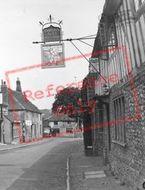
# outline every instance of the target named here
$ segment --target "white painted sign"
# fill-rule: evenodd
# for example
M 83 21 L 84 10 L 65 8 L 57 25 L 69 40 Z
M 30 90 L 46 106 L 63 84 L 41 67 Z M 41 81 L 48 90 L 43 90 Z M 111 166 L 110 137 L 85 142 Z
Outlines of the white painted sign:
M 25 123 L 26 125 L 31 126 L 32 125 L 32 121 L 30 120 L 26 120 Z

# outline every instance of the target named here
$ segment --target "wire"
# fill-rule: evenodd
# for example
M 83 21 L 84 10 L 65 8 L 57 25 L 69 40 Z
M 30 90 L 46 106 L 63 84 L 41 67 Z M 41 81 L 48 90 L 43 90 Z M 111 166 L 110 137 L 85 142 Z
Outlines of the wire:
M 92 34 L 94 35 L 90 35 L 82 37 L 83 38 L 92 37 L 90 36 L 95 36 L 96 38 L 96 34 Z
M 60 40 L 63 41 L 71 41 L 80 40 L 84 40 L 95 39 L 95 37 L 91 37 L 85 38 L 81 37 L 83 38 L 71 38 Z
M 95 39 L 95 37 L 89 37 L 87 38 L 72 38 L 64 39 L 60 40 L 63 42 L 64 41 L 73 41 L 82 40 L 86 40 Z M 31 43 L 35 44 L 39 44 L 40 43 L 45 44 L 45 42 L 43 41 L 35 41 Z
M 96 34 L 92 35 L 90 35 L 79 38 L 74 38 L 64 39 L 60 41 L 70 41 L 71 43 L 77 50 L 84 58 L 94 69 L 100 76 L 100 78 L 101 76 L 106 83 L 107 81 L 100 73 L 94 66 L 91 62 L 90 64 L 90 62 L 86 57 L 72 41 L 73 41 L 77 40 L 82 42 L 83 43 L 92 47 L 94 47 L 89 44 L 83 41 L 84 40 L 95 39 L 96 38 Z M 42 41 L 38 42 L 40 41 L 36 41 L 34 42 L 33 43 L 33 44 L 44 43 L 46 43 Z M 95 37 L 92 37 L 93 36 Z
M 94 47 L 92 45 L 88 44 L 88 43 L 81 40 L 78 40 L 81 42 L 91 47 Z
M 89 61 L 86 57 L 79 49 L 80 48 L 76 48 L 78 47 L 71 41 L 70 40 L 71 43 L 79 52 L 86 60 L 89 64 Z
M 79 52 L 86 60 L 94 69 L 100 76 L 100 78 L 101 76 L 103 80 L 107 83 L 107 81 L 100 73 L 95 67 L 86 57 L 79 49 L 72 41 L 70 41 L 71 43 Z
M 82 40 L 88 40 L 95 39 L 96 38 L 96 34 L 92 34 L 94 35 L 90 35 L 78 38 L 71 38 L 63 39 L 60 41 L 69 41 Z M 45 43 L 44 41 L 33 41 L 35 42 L 31 42 L 34 44 Z

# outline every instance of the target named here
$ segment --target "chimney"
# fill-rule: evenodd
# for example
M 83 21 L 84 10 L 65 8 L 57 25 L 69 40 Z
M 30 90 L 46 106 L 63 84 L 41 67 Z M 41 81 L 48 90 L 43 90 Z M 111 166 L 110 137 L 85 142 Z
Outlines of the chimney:
M 18 92 L 22 92 L 21 83 L 19 79 L 20 78 L 17 78 L 16 85 L 16 91 Z
M 7 86 L 5 81 L 2 80 L 1 83 L 1 91 L 3 95 L 3 104 L 8 105 L 9 100 L 7 99 L 9 99 L 9 95 Z

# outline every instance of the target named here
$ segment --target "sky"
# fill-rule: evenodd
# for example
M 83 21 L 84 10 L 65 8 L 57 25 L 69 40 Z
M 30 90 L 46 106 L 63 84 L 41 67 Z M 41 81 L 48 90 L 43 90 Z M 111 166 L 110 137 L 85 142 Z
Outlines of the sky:
M 38 107 L 42 109 L 50 109 L 54 100 L 56 92 L 56 88 L 63 85 L 65 87 L 71 83 L 79 84 L 88 73 L 88 62 L 83 58 L 66 61 L 64 68 L 52 68 L 46 69 L 36 68 L 30 69 L 31 66 L 41 64 L 41 51 L 40 44 L 33 44 L 32 41 L 41 41 L 41 27 L 38 21 L 48 22 L 50 13 L 56 22 L 62 20 L 63 39 L 81 37 L 96 34 L 99 20 L 105 0 L 61 0 L 6 0 L 4 1 L 0 1 L 0 23 L 1 27 L 0 32 L 1 39 L 0 40 L 0 62 L 1 66 L 0 73 L 1 79 L 5 80 L 11 88 L 15 90 L 16 86 L 16 78 L 20 79 L 23 91 L 31 92 L 31 96 L 29 99 Z M 69 41 L 64 43 L 65 59 L 75 56 L 79 56 L 80 54 Z M 91 53 L 93 48 L 78 41 L 74 41 L 75 45 L 81 50 L 83 54 Z M 39 98 L 35 98 L 34 94 L 38 91 L 43 91 L 43 97 Z M 94 40 L 87 40 L 86 42 L 93 46 Z M 48 96 L 48 88 L 52 90 Z M 5 73 L 9 73 L 7 78 Z M 15 72 L 10 72 L 15 69 Z M 25 67 L 26 69 L 21 69 Z

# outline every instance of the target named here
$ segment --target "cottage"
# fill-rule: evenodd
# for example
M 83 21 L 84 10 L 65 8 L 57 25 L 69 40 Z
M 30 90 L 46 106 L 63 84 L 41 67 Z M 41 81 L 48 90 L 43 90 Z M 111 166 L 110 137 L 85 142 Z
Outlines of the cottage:
M 1 88 L 3 96 L 3 104 L 6 105 L 6 112 L 3 113 L 3 121 L 1 124 L 1 142 L 7 143 L 11 143 L 26 142 L 39 139 L 42 138 L 42 131 L 43 131 L 42 127 L 42 123 L 41 114 L 40 110 L 25 97 L 22 92 L 20 80 L 18 79 L 17 78 L 16 85 L 16 91 L 12 90 L 7 87 L 5 82 L 2 83 Z
M 47 118 L 44 119 L 45 124 L 47 122 L 49 127 L 51 128 L 52 134 L 56 134 L 56 133 L 60 135 L 58 136 L 66 136 L 71 134 L 74 135 L 74 132 L 77 132 L 77 124 L 76 119 L 72 118 L 71 119 L 68 115 L 64 114 L 53 114 Z

